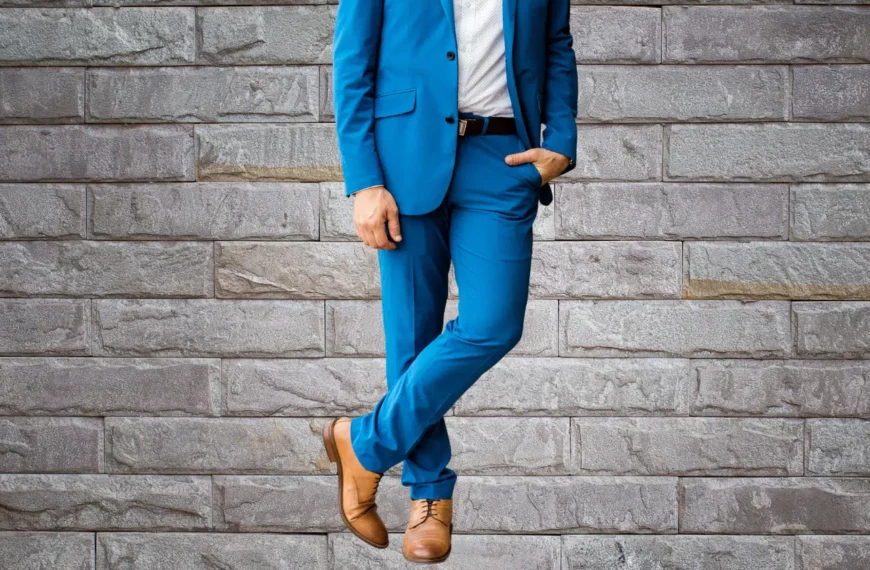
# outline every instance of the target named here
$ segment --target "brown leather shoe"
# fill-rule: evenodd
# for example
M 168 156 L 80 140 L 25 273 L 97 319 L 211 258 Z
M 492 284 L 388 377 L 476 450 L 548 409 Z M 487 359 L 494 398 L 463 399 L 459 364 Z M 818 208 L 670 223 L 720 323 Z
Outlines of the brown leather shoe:
M 421 499 L 411 501 L 410 515 L 408 527 L 404 536 L 403 553 L 407 560 L 419 563 L 434 563 L 441 562 L 447 559 L 451 551 L 452 519 L 452 499 Z
M 375 497 L 382 474 L 366 470 L 358 460 L 350 442 L 350 418 L 345 417 L 332 420 L 324 427 L 323 438 L 329 459 L 337 465 L 339 493 L 339 510 L 344 523 L 354 534 L 367 543 L 378 548 L 386 548 L 388 544 L 388 535 L 385 525 L 377 513 Z

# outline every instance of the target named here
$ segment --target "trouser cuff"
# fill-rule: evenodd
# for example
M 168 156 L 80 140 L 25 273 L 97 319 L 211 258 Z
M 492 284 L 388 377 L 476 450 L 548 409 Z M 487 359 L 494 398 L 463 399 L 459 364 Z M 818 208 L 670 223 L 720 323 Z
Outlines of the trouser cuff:
M 455 481 L 432 484 L 412 485 L 410 488 L 410 500 L 431 499 L 452 499 Z

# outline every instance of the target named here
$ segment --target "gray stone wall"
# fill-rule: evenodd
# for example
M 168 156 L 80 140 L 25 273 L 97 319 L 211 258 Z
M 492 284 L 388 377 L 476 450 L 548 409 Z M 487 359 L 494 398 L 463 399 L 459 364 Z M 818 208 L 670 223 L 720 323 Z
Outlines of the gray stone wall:
M 337 7 L 322 0 L 0 0 L 0 566 L 4 569 L 405 569 L 399 548 L 407 514 L 407 493 L 392 470 L 382 486 L 381 509 L 394 536 L 389 550 L 377 552 L 345 532 L 337 513 L 334 471 L 322 450 L 318 430 L 332 416 L 365 413 L 385 390 L 376 254 L 356 240 L 343 190 L 332 113 L 330 41 Z M 665 2 L 588 0 L 571 7 L 579 78 L 579 166 L 555 184 L 555 203 L 540 211 L 525 336 L 516 349 L 463 396 L 448 416 L 458 482 L 454 554 L 445 567 L 456 569 L 673 570 L 857 570 L 870 567 L 870 7 L 865 0 L 714 0 Z M 457 312 L 454 284 L 447 317 Z

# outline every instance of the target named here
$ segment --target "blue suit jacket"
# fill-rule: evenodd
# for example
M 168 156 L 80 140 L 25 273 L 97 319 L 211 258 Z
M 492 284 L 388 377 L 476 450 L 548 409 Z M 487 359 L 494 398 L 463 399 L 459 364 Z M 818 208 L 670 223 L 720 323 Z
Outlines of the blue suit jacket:
M 347 196 L 369 186 L 383 184 L 393 195 L 401 213 L 415 215 L 430 212 L 442 202 L 451 180 L 456 153 L 458 122 L 458 59 L 447 54 L 457 52 L 452 0 L 341 0 L 337 11 L 333 49 L 333 87 L 337 135 Z M 567 155 L 571 160 L 565 172 L 574 168 L 576 155 L 577 73 L 569 25 L 569 0 L 503 0 L 508 88 L 518 132 L 526 148 L 541 147 Z M 549 183 L 539 189 L 539 200 L 546 205 L 553 199 Z

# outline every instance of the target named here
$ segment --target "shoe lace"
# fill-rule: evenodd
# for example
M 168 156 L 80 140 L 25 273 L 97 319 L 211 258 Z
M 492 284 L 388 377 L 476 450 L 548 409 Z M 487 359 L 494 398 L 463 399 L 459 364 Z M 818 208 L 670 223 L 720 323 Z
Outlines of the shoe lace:
M 439 513 L 439 507 L 441 504 L 441 500 L 437 499 L 424 499 L 418 503 L 418 509 L 422 514 L 422 519 L 411 528 L 414 528 L 422 524 L 430 517 L 443 523 L 437 516 Z M 425 508 L 425 513 L 422 512 Z
M 373 479 L 372 494 L 373 498 L 379 487 L 379 484 L 383 476 L 383 474 L 382 473 L 378 473 Z
M 375 496 L 377 492 L 383 473 L 377 473 L 372 479 L 371 498 L 368 502 L 366 509 L 362 512 L 366 512 L 376 507 Z

